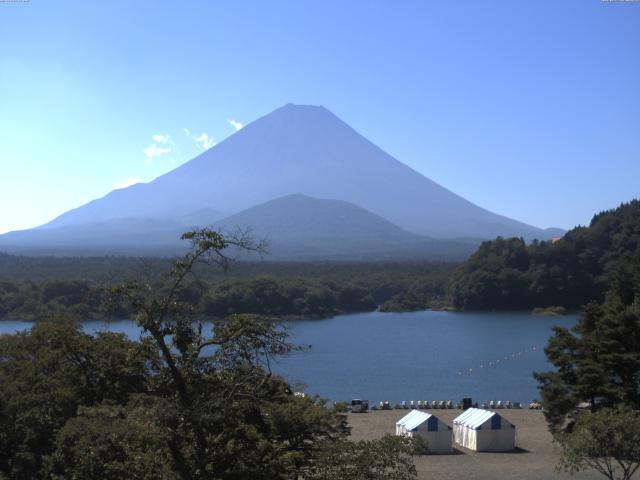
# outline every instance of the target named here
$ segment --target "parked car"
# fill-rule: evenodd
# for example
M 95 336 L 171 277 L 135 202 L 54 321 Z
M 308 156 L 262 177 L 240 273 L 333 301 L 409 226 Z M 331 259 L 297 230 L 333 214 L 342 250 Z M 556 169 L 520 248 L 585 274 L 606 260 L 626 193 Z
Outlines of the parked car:
M 353 399 L 351 402 L 351 412 L 356 413 L 363 413 L 368 411 L 369 407 L 368 400 L 357 399 Z

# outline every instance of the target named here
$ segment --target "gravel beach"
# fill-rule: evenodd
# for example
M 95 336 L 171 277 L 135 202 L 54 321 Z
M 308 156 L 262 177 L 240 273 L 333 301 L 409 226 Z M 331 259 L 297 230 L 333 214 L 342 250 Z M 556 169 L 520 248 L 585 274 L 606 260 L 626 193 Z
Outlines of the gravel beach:
M 581 472 L 574 475 L 556 473 L 554 469 L 559 457 L 558 450 L 553 444 L 542 413 L 534 410 L 523 410 L 503 409 L 497 411 L 515 425 L 517 430 L 517 451 L 508 453 L 476 453 L 459 447 L 451 455 L 424 455 L 415 459 L 419 479 L 462 479 L 466 480 L 481 479 L 510 479 L 531 480 L 573 478 L 578 480 L 604 478 L 599 473 L 592 471 Z M 408 413 L 408 410 L 390 410 L 388 411 L 373 411 L 363 414 L 349 414 L 349 423 L 352 428 L 352 436 L 353 440 L 372 439 L 395 433 L 395 422 Z M 424 410 L 434 414 L 450 426 L 454 418 L 460 414 L 461 410 Z M 640 478 L 640 474 L 633 477 Z

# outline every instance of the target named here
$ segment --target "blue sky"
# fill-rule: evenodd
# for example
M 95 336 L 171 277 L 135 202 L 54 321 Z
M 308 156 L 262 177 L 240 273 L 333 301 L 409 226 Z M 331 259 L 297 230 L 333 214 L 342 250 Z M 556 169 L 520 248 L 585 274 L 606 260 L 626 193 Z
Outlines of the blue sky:
M 590 0 L 482 1 L 333 0 L 213 1 L 32 1 L 25 3 L 0 3 L 0 232 L 35 226 L 130 181 L 150 181 L 236 131 L 230 120 L 245 124 L 288 102 L 324 105 L 387 152 L 439 183 L 483 207 L 535 225 L 568 227 L 588 222 L 593 213 L 640 195 L 640 3 Z

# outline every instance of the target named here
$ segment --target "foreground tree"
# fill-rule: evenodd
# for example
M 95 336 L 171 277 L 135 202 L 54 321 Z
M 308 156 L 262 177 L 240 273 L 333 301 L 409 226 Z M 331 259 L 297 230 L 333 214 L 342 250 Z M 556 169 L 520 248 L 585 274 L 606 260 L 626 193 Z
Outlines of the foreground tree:
M 0 479 L 163 479 L 190 480 L 207 479 L 244 480 L 337 478 L 318 473 L 350 471 L 351 478 L 402 479 L 416 476 L 410 458 L 415 450 L 401 439 L 348 443 L 346 417 L 339 406 L 328 408 L 322 400 L 295 396 L 286 382 L 271 371 L 272 359 L 297 349 L 288 342 L 286 331 L 266 319 L 251 315 L 234 315 L 214 324 L 213 331 L 205 332 L 188 293 L 189 280 L 201 264 L 212 264 L 225 269 L 230 264 L 229 249 L 259 250 L 263 247 L 246 236 L 226 237 L 207 228 L 183 235 L 193 246 L 162 281 L 152 283 L 128 282 L 115 289 L 118 299 L 129 303 L 138 313 L 136 319 L 143 332 L 139 343 L 114 334 L 87 335 L 73 322 L 36 324 L 32 330 L 0 339 Z M 330 454 L 340 451 L 347 455 Z
M 303 478 L 310 480 L 411 480 L 416 478 L 417 473 L 412 457 L 418 454 L 424 450 L 424 445 L 419 438 L 414 439 L 402 436 L 395 436 L 387 435 L 380 439 L 354 442 L 350 441 L 326 442 L 318 452 L 314 461 L 305 472 Z
M 561 445 L 563 453 L 558 469 L 572 473 L 588 468 L 593 468 L 609 479 L 630 479 L 640 465 L 640 252 L 617 270 L 603 305 L 592 303 L 585 308 L 577 324 L 570 330 L 557 327 L 545 351 L 549 360 L 556 366 L 556 371 L 535 374 L 543 400 L 544 412 L 554 439 Z
M 156 405 L 158 409 L 158 426 L 165 436 L 172 468 L 178 478 L 185 479 L 213 478 L 228 479 L 255 479 L 304 478 L 304 470 L 319 458 L 317 454 L 337 442 L 343 442 L 348 432 L 345 416 L 335 409 L 326 408 L 323 401 L 294 396 L 284 380 L 272 374 L 271 363 L 275 357 L 288 354 L 296 348 L 287 341 L 285 332 L 273 323 L 254 315 L 233 315 L 215 325 L 212 334 L 203 334 L 203 324 L 196 318 L 194 306 L 181 300 L 179 293 L 187 280 L 202 263 L 227 269 L 231 260 L 226 252 L 230 249 L 261 251 L 264 245 L 243 234 L 226 238 L 217 232 L 203 229 L 185 234 L 183 238 L 191 242 L 192 248 L 170 273 L 164 287 L 130 283 L 121 286 L 117 291 L 139 312 L 137 319 L 142 329 L 157 345 L 164 363 L 161 373 L 159 389 L 165 393 Z M 394 478 L 394 465 L 407 463 L 402 453 L 394 460 L 388 456 L 389 475 L 374 478 Z M 401 452 L 405 444 L 395 447 L 393 453 Z
M 0 479 L 4 475 L 9 479 L 43 478 L 47 476 L 47 457 L 53 451 L 57 432 L 83 407 L 93 406 L 105 401 L 117 405 L 126 405 L 130 395 L 148 392 L 157 358 L 148 343 L 131 342 L 123 334 L 101 333 L 95 336 L 84 334 L 70 318 L 54 318 L 34 325 L 31 330 L 0 337 Z
M 572 474 L 590 468 L 594 469 L 610 480 L 629 480 L 640 467 L 640 411 L 622 407 L 613 409 L 604 408 L 594 413 L 584 412 L 580 415 L 572 431 L 558 436 L 558 440 L 562 448 L 562 457 L 557 469 L 566 471 Z
M 264 245 L 243 234 L 225 238 L 219 232 L 203 229 L 183 234 L 183 239 L 190 241 L 192 248 L 174 267 L 164 284 L 155 286 L 133 282 L 122 285 L 116 291 L 138 311 L 137 320 L 145 335 L 155 342 L 163 360 L 163 365 L 158 380 L 161 401 L 156 402 L 158 427 L 166 436 L 166 449 L 169 453 L 173 470 L 182 479 L 214 478 L 237 479 L 248 478 L 261 479 L 284 478 L 299 470 L 311 457 L 317 442 L 342 438 L 347 433 L 345 417 L 325 407 L 323 402 L 294 396 L 285 381 L 271 373 L 272 359 L 289 353 L 296 348 L 287 341 L 285 332 L 273 323 L 254 315 L 233 315 L 215 324 L 212 334 L 205 333 L 192 304 L 181 300 L 180 292 L 196 267 L 202 264 L 214 265 L 226 270 L 232 260 L 226 253 L 229 249 L 261 251 Z
M 557 327 L 545 351 L 552 364 L 556 367 L 555 371 L 536 374 L 545 409 L 545 415 L 553 433 L 570 431 L 577 417 L 580 405 L 586 403 L 592 412 L 603 407 L 623 405 L 640 410 L 640 251 L 636 256 L 618 270 L 614 276 L 611 287 L 603 304 L 590 304 L 584 309 L 578 322 L 571 330 Z
M 148 398 L 141 397 L 131 401 L 127 406 L 115 405 L 106 403 L 92 407 L 81 407 L 77 415 L 69 420 L 56 435 L 55 449 L 47 459 L 49 476 L 53 480 L 73 479 L 94 480 L 117 480 L 124 479 L 169 480 L 178 478 L 172 470 L 169 453 L 166 448 L 167 439 L 155 417 L 156 408 L 150 408 L 151 404 Z

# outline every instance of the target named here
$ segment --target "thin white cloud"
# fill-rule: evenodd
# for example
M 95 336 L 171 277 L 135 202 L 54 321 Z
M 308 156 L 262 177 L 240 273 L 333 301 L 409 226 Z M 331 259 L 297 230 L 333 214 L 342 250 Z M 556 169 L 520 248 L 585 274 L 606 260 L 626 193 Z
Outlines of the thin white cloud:
M 146 158 L 144 164 L 149 165 L 153 162 L 153 158 L 161 156 L 166 154 L 172 151 L 172 148 L 168 145 L 175 145 L 175 142 L 172 140 L 170 135 L 155 134 L 151 136 L 151 137 L 155 143 L 145 148 L 143 151 Z
M 183 132 L 186 133 L 184 134 L 190 137 L 191 135 L 191 133 L 189 129 L 185 128 L 183 128 Z
M 234 119 L 230 119 L 229 118 L 228 123 L 234 127 L 236 131 L 238 131 L 243 128 L 243 124 L 240 122 L 239 122 Z
M 204 149 L 206 150 L 212 147 L 216 144 L 214 140 L 206 133 L 203 133 L 197 137 L 194 137 L 194 141 Z
M 144 153 L 147 158 L 147 160 L 149 160 L 155 157 L 163 155 L 168 153 L 172 150 L 171 149 L 170 147 L 160 147 L 154 144 L 144 149 Z
M 140 182 L 140 178 L 136 177 L 131 176 L 133 177 L 128 177 L 127 179 L 117 182 L 114 183 L 112 187 L 115 189 L 122 189 L 131 186 Z
M 152 136 L 152 138 L 156 143 L 165 144 L 170 144 L 175 145 L 170 135 L 168 135 L 156 134 Z

